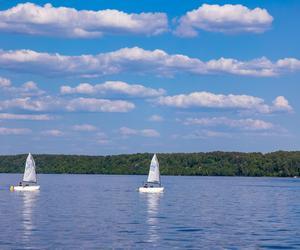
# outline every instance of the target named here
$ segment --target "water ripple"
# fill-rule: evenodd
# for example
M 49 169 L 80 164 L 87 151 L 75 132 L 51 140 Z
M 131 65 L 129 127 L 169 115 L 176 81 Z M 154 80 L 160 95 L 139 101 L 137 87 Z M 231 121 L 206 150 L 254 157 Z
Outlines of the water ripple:
M 10 184 L 19 182 L 20 175 L 0 174 L 1 187 L 0 192 L 0 249 L 123 249 L 262 249 L 300 249 L 300 182 L 293 179 L 275 178 L 188 177 L 163 177 L 166 192 L 162 195 L 148 194 L 140 194 L 135 190 L 145 178 L 144 176 L 67 175 L 40 175 L 41 191 L 35 194 L 26 194 L 8 191 Z

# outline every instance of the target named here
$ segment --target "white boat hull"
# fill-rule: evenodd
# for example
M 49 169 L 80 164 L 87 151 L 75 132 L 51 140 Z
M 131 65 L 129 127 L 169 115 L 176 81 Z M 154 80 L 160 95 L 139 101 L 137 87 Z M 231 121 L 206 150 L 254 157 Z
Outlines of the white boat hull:
M 139 187 L 139 192 L 148 193 L 159 193 L 164 191 L 164 187 Z
M 39 185 L 33 185 L 31 186 L 11 186 L 11 191 L 37 191 L 41 188 L 40 187 Z

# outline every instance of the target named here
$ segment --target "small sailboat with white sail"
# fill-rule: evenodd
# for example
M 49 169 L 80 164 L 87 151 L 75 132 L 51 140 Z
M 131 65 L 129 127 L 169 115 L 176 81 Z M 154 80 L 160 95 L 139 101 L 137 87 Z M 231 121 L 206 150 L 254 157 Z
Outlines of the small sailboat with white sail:
M 139 192 L 154 193 L 164 192 L 164 187 L 161 186 L 160 174 L 159 167 L 159 163 L 156 155 L 155 153 L 151 161 L 149 172 L 148 176 L 147 181 L 142 187 L 139 187 Z
M 20 185 L 12 186 L 11 185 L 10 190 L 13 191 L 36 191 L 40 189 L 40 187 L 37 183 L 36 167 L 35 162 L 32 155 L 31 156 L 30 152 L 26 160 L 25 169 L 23 177 L 23 180 L 18 184 Z

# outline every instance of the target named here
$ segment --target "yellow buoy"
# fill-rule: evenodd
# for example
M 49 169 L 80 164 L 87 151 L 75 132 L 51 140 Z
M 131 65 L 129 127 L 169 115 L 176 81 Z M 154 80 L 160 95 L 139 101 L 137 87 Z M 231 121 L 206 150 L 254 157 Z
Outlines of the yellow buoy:
M 10 186 L 10 191 L 14 191 L 14 186 Z

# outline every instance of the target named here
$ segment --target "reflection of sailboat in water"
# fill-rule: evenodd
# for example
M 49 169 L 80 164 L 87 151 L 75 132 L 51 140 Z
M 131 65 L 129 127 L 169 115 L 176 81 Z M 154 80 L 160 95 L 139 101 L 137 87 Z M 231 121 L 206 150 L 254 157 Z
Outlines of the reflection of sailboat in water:
M 160 199 L 163 195 L 163 193 L 151 193 L 153 194 L 148 194 L 146 195 L 147 201 L 147 220 L 146 222 L 148 226 L 148 234 L 147 232 L 148 238 L 148 242 L 154 244 L 154 246 L 157 244 L 160 237 L 159 228 L 160 228 L 159 219 L 158 212 L 159 214 L 159 205 Z
M 31 237 L 33 232 L 36 228 L 34 222 L 34 211 L 35 207 L 39 194 L 38 192 L 23 192 L 19 194 L 22 198 L 23 205 L 22 214 L 22 219 L 23 237 L 24 243 L 30 243 L 31 241 Z

